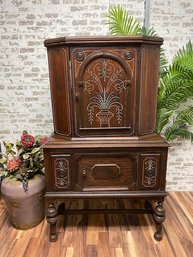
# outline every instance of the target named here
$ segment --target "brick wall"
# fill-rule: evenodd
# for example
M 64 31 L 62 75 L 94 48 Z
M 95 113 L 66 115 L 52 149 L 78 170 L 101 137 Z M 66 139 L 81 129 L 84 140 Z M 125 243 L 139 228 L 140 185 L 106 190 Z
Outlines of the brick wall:
M 26 129 L 32 133 L 39 133 L 48 135 L 53 131 L 50 98 L 47 57 L 46 50 L 43 45 L 43 41 L 47 38 L 58 37 L 66 35 L 104 35 L 108 33 L 108 29 L 106 15 L 108 11 L 109 5 L 120 4 L 124 6 L 133 15 L 143 22 L 144 13 L 142 0 L 130 0 L 126 1 L 110 0 L 22 0 L 0 0 L 0 115 L 1 119 L 0 124 L 0 141 L 5 140 L 14 140 L 19 137 L 22 131 Z M 193 38 L 193 4 L 192 0 L 180 1 L 152 1 L 151 12 L 151 23 L 165 39 L 165 46 L 167 54 L 170 59 L 177 49 L 187 42 L 188 38 Z M 193 190 L 193 185 L 192 167 L 193 163 L 193 145 L 186 141 L 176 141 L 170 150 L 168 170 L 167 187 L 170 190 Z
M 162 1 L 158 0 L 151 0 L 151 25 L 158 31 L 160 36 L 164 37 L 164 48 L 166 49 L 166 53 L 171 61 L 172 57 L 180 47 L 184 46 L 188 41 L 189 39 L 193 40 L 193 1 L 189 0 L 174 0 L 176 1 L 170 0 L 166 0 Z

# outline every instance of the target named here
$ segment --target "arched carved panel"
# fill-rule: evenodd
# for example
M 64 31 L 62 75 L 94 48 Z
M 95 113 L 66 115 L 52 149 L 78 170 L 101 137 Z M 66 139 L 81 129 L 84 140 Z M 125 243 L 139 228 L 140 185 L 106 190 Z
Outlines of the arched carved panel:
M 93 51 L 93 53 L 88 56 L 82 51 L 78 50 L 76 54 L 76 59 L 79 64 L 78 71 L 75 72 L 76 76 L 75 80 L 75 101 L 76 111 L 75 124 L 78 134 L 91 133 L 89 134 L 96 133 L 116 133 L 124 133 L 131 134 L 133 130 L 133 120 L 134 114 L 131 112 L 134 101 L 133 71 L 127 61 L 133 62 L 133 55 L 128 51 L 123 50 L 119 57 L 116 53 L 105 51 Z

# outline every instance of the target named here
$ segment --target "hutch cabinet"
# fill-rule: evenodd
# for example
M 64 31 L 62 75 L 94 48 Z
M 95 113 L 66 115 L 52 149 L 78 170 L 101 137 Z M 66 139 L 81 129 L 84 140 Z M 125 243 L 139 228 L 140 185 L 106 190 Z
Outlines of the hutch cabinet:
M 50 225 L 50 241 L 57 241 L 56 225 L 58 216 L 64 209 L 64 214 L 69 212 L 65 208 L 65 200 L 70 199 L 91 199 L 95 198 L 121 199 L 138 199 L 144 200 L 144 208 L 138 209 L 128 209 L 124 211 L 128 214 L 141 213 L 152 213 L 156 224 L 156 231 L 154 235 L 156 240 L 162 240 L 162 223 L 165 218 L 163 202 L 166 195 L 165 187 L 168 143 L 155 133 L 160 47 L 164 39 L 158 37 L 130 36 L 125 37 L 104 36 L 100 37 L 68 37 L 45 40 L 45 46 L 47 46 L 54 128 L 54 132 L 44 146 L 46 181 L 47 220 Z

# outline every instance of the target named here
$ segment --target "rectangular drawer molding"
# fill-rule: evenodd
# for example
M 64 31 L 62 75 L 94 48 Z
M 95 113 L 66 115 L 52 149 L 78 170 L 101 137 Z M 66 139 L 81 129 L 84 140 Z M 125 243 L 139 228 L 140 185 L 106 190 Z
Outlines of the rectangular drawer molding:
M 77 185 L 77 190 L 82 191 L 90 191 L 95 190 L 99 191 L 104 190 L 136 190 L 136 176 L 137 178 L 136 169 L 136 163 L 135 158 L 129 155 L 124 156 L 120 156 L 120 154 L 116 154 L 100 153 L 101 154 L 80 155 L 79 159 L 77 159 L 78 180 Z

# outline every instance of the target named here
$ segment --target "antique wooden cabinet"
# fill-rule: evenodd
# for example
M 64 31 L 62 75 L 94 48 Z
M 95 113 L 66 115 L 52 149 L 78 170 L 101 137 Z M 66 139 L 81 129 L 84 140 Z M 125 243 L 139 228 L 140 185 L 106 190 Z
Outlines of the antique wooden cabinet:
M 152 213 L 156 224 L 155 240 L 162 240 L 162 223 L 165 218 L 163 202 L 166 195 L 165 184 L 168 144 L 155 132 L 160 46 L 163 40 L 161 38 L 136 36 L 137 37 L 69 37 L 45 40 L 48 53 L 49 72 L 54 126 L 54 132 L 44 147 L 46 179 L 47 220 L 50 224 L 50 241 L 57 241 L 56 226 L 57 218 L 65 204 L 65 199 L 120 198 L 144 200 L 144 208 L 135 210 L 131 209 L 124 211 L 129 214 L 136 213 Z

